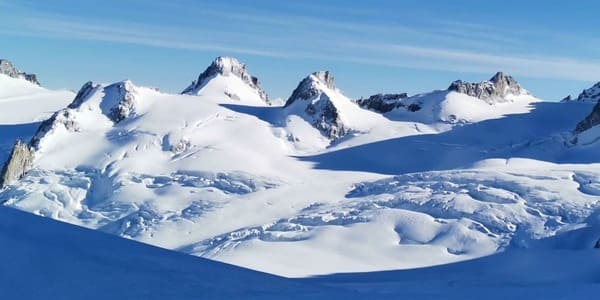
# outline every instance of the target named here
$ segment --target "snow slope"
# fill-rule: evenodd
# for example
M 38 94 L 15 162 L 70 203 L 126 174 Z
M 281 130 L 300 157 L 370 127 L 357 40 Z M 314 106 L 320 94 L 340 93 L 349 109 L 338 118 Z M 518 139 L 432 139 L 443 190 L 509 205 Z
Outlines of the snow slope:
M 7 299 L 220 299 L 304 299 L 308 298 L 325 299 L 332 295 L 354 298 L 352 292 L 294 281 L 229 265 L 145 245 L 23 213 L 9 208 L 0 207 L 0 256 L 4 258 L 0 270 L 0 287 L 2 298 Z
M 48 118 L 52 113 L 68 104 L 73 98 L 74 94 L 70 91 L 63 90 L 57 91 L 49 90 L 32 83 L 24 79 L 12 78 L 0 73 L 0 161 L 4 161 L 9 153 L 12 146 L 17 139 L 27 140 L 34 134 L 40 122 Z
M 209 77 L 197 94 L 171 95 L 135 85 L 128 81 L 105 85 L 87 84 L 81 96 L 42 127 L 34 140 L 35 159 L 27 176 L 0 192 L 0 202 L 22 210 L 159 246 L 276 274 L 297 277 L 338 272 L 371 271 L 431 266 L 486 256 L 513 248 L 526 248 L 539 239 L 591 225 L 587 219 L 597 211 L 599 203 L 598 143 L 571 145 L 573 127 L 593 108 L 586 102 L 558 103 L 542 102 L 526 94 L 494 105 L 458 92 L 438 91 L 402 99 L 421 106 L 417 111 L 397 109 L 383 115 L 360 108 L 335 87 L 329 73 L 315 73 L 301 82 L 299 95 L 282 107 L 255 101 L 234 101 L 225 94 L 229 88 L 255 90 L 249 83 L 234 75 Z M 328 135 L 332 125 L 338 126 L 334 136 Z
M 368 273 L 338 274 L 306 279 L 288 279 L 165 250 L 24 213 L 8 208 L 0 207 L 0 252 L 0 256 L 4 258 L 0 270 L 0 288 L 3 298 L 18 299 L 204 299 L 382 299 L 414 298 L 423 299 L 478 299 L 483 295 L 490 299 L 522 298 L 533 299 L 562 299 L 587 298 L 599 289 L 597 274 L 600 261 L 600 253 L 594 250 L 563 247 L 539 250 L 511 250 L 502 254 L 456 264 L 413 270 Z M 575 230 L 564 237 L 542 242 L 549 243 L 577 240 L 591 235 L 587 230 Z

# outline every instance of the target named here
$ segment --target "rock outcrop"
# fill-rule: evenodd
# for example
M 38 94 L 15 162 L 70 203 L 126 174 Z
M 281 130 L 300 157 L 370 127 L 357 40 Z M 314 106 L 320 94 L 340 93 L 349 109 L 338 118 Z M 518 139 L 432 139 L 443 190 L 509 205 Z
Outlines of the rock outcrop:
M 135 92 L 133 84 L 129 81 L 122 81 L 124 82 L 119 82 L 106 87 L 104 92 L 107 94 L 113 94 L 116 98 L 109 102 L 116 101 L 116 104 L 112 105 L 109 109 L 107 115 L 114 123 L 118 123 L 130 116 L 135 115 L 136 111 L 135 96 L 134 97 Z
M 471 83 L 460 80 L 455 81 L 449 86 L 448 90 L 466 94 L 470 96 L 478 98 L 490 104 L 505 102 L 511 101 L 506 97 L 511 96 L 528 95 L 529 93 L 519 85 L 517 81 L 513 79 L 513 77 L 504 75 L 502 72 L 497 72 L 490 80 L 478 83 Z
M 3 188 L 9 185 L 22 178 L 30 168 L 33 161 L 34 155 L 34 151 L 29 145 L 24 143 L 21 140 L 17 140 L 8 159 L 5 163 L 0 174 L 0 188 Z
M 401 100 L 408 98 L 407 93 L 401 93 L 399 94 L 379 94 L 373 95 L 366 99 L 362 98 L 355 101 L 360 107 L 381 113 L 386 113 L 400 107 L 405 107 L 411 111 L 415 111 L 421 109 L 416 105 L 405 105 Z
M 41 85 L 40 84 L 35 74 L 28 74 L 20 71 L 14 67 L 10 61 L 4 59 L 0 59 L 0 74 L 3 74 L 13 78 L 19 78 L 24 79 L 28 81 L 37 85 Z
M 198 79 L 192 82 L 192 84 L 185 89 L 181 94 L 195 94 L 201 89 L 212 79 L 218 75 L 227 76 L 235 76 L 241 79 L 244 83 L 248 84 L 251 88 L 255 89 L 259 96 L 265 103 L 270 104 L 270 101 L 265 91 L 261 88 L 260 83 L 257 77 L 251 76 L 247 70 L 245 65 L 239 62 L 237 59 L 229 57 L 217 57 L 206 70 L 199 75 Z
M 594 107 L 589 115 L 580 122 L 577 125 L 574 131 L 577 134 L 587 130 L 595 126 L 600 124 L 600 102 L 598 102 Z
M 577 125 L 573 133 L 577 134 L 587 130 L 595 126 L 600 125 L 600 81 L 591 87 L 582 91 L 577 98 L 571 101 L 591 102 L 596 104 L 589 115 L 577 124 Z

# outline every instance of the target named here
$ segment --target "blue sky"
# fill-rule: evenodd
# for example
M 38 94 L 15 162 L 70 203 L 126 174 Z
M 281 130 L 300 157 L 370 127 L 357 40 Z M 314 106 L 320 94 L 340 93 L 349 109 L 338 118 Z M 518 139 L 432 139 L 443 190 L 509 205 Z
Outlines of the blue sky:
M 85 81 L 112 82 L 128 78 L 138 85 L 155 86 L 170 92 L 181 92 L 217 55 L 235 56 L 246 64 L 251 73 L 260 79 L 266 91 L 273 97 L 287 98 L 300 79 L 316 70 L 332 70 L 339 88 L 352 97 L 366 96 L 380 92 L 406 92 L 410 94 L 446 88 L 453 79 L 480 81 L 490 78 L 498 69 L 512 75 L 535 95 L 550 100 L 558 100 L 568 94 L 574 95 L 600 80 L 600 38 L 598 34 L 600 5 L 595 1 L 407 1 L 311 1 L 287 1 L 265 0 L 248 1 L 138 0 L 73 1 L 67 0 L 27 1 L 0 0 L 0 57 L 10 59 L 22 70 L 38 74 L 43 85 L 52 88 L 78 89 Z

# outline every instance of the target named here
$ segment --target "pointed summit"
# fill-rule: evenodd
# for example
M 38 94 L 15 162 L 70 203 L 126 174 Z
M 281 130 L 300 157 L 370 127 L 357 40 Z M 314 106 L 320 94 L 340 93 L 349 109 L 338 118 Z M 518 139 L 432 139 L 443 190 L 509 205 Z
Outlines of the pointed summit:
M 218 76 L 228 77 L 232 76 L 238 78 L 255 91 L 258 96 L 265 103 L 270 104 L 267 94 L 261 88 L 258 78 L 250 75 L 247 70 L 245 65 L 239 62 L 236 58 L 219 56 L 211 64 L 206 70 L 199 75 L 198 79 L 192 82 L 192 84 L 185 89 L 181 94 L 186 94 L 197 95 L 210 81 Z M 233 91 L 225 90 L 224 93 L 229 97 L 236 100 L 240 100 L 238 95 Z
M 321 93 L 323 89 L 335 90 L 334 79 L 332 74 L 328 71 L 319 71 L 311 74 L 302 80 L 298 85 L 286 102 L 286 107 L 298 100 L 308 100 L 316 96 Z
M 485 101 L 490 104 L 505 102 L 509 102 L 512 96 L 529 95 L 529 92 L 521 87 L 518 82 L 511 77 L 506 75 L 502 72 L 497 72 L 494 76 L 487 81 L 485 81 L 478 83 L 471 83 L 460 80 L 455 81 L 449 86 L 448 91 L 452 91 L 462 93 Z
M 9 61 L 4 59 L 0 59 L 0 74 L 3 74 L 13 78 L 17 78 L 24 79 L 30 82 L 39 86 L 40 84 L 35 74 L 28 74 L 24 72 L 21 72 L 13 66 L 13 64 Z

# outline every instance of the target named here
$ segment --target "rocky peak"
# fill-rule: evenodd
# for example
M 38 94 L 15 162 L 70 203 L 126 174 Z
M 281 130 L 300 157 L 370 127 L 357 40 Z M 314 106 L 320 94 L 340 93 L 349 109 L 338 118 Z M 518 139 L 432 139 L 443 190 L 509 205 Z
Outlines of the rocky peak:
M 250 75 L 247 70 L 245 65 L 241 63 L 236 59 L 231 57 L 223 57 L 221 56 L 216 58 L 206 70 L 199 75 L 198 79 L 192 82 L 192 84 L 185 89 L 181 94 L 193 94 L 203 87 L 213 78 L 218 75 L 227 76 L 235 76 L 239 78 L 244 82 L 257 91 L 261 99 L 267 103 L 270 103 L 268 96 L 261 88 L 258 78 Z
M 319 71 L 311 74 L 311 76 L 315 78 L 320 82 L 330 89 L 335 89 L 334 80 L 334 78 L 330 71 Z
M 494 76 L 487 81 L 485 81 L 478 83 L 471 83 L 460 80 L 455 81 L 449 86 L 448 90 L 466 94 L 470 96 L 478 98 L 485 101 L 490 104 L 510 101 L 505 97 L 510 96 L 526 95 L 529 94 L 526 90 L 522 88 L 519 84 L 513 77 L 505 75 L 503 72 L 497 72 Z
M 22 72 L 21 72 L 13 66 L 13 64 L 9 61 L 4 59 L 0 59 L 0 74 L 3 74 L 13 78 L 17 78 L 24 79 L 28 81 L 37 85 L 40 85 L 39 81 L 37 80 L 37 76 L 34 74 L 29 74 Z
M 298 100 L 310 100 L 315 97 L 322 93 L 323 88 L 335 89 L 334 80 L 333 75 L 328 71 L 319 71 L 311 74 L 302 80 L 298 85 L 286 102 L 286 107 Z
M 339 110 L 332 101 L 329 93 L 335 89 L 334 80 L 332 74 L 328 71 L 319 71 L 311 74 L 301 81 L 288 99 L 284 107 L 288 108 L 296 113 L 300 112 L 301 115 L 325 136 L 332 140 L 342 137 L 348 133 L 349 129 L 341 120 Z

